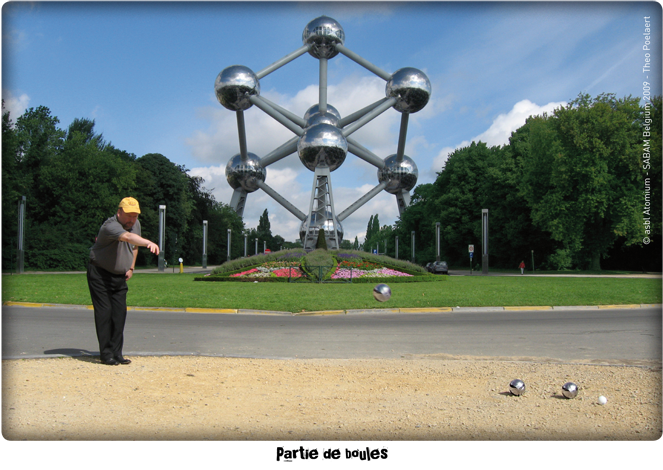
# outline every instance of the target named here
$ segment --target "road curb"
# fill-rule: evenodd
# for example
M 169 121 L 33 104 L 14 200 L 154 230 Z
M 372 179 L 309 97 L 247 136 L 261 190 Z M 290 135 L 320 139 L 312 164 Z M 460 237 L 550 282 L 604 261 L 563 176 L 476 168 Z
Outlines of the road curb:
M 640 304 L 627 304 L 623 305 L 599 305 L 598 308 L 601 309 L 611 309 L 632 308 L 640 308 Z
M 504 311 L 504 307 L 454 307 L 451 309 L 455 312 L 487 312 L 500 311 Z
M 552 306 L 508 306 L 503 308 L 506 311 L 522 311 L 529 310 L 527 311 L 536 310 L 552 310 Z
M 616 304 L 614 305 L 572 306 L 524 306 L 468 307 L 392 308 L 385 308 L 311 311 L 295 312 L 258 310 L 252 309 L 206 308 L 188 307 L 184 308 L 170 307 L 152 307 L 130 306 L 126 310 L 139 311 L 192 313 L 199 314 L 233 314 L 266 315 L 307 316 L 381 314 L 394 314 L 402 313 L 413 314 L 463 312 L 527 311 L 584 310 L 611 309 L 663 308 L 663 304 Z M 4 301 L 2 306 L 16 306 L 34 308 L 47 307 L 94 310 L 91 305 L 77 305 L 13 301 Z
M 210 314 L 223 313 L 234 313 L 232 314 L 239 312 L 235 309 L 227 309 L 207 308 L 184 308 L 185 312 L 188 313 Z
M 598 310 L 599 306 L 553 306 L 552 309 L 555 310 Z
M 351 309 L 346 311 L 348 315 L 355 314 L 381 314 L 400 313 L 400 308 L 378 308 L 376 309 Z
M 344 315 L 348 313 L 344 310 L 327 310 L 323 311 L 305 311 L 292 313 L 291 315 L 296 316 L 307 316 L 330 315 Z

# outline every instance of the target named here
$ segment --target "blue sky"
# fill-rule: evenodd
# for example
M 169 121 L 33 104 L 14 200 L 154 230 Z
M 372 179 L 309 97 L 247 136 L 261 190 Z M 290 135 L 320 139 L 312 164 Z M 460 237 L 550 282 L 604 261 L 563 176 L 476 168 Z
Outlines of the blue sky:
M 345 32 L 345 46 L 387 72 L 411 66 L 426 72 L 434 91 L 425 109 L 410 116 L 405 153 L 414 159 L 419 169 L 419 184 L 433 182 L 450 151 L 478 139 L 493 145 L 505 144 L 511 132 L 522 125 L 528 115 L 548 112 L 582 93 L 614 93 L 618 96 L 642 96 L 645 15 L 652 17 L 652 57 L 661 57 L 661 6 L 652 2 L 529 3 L 469 2 L 266 3 L 158 2 L 82 3 L 39 2 L 35 3 L 5 3 L 2 10 L 2 95 L 14 119 L 28 107 L 47 106 L 65 129 L 76 117 L 96 120 L 96 130 L 117 147 L 137 155 L 160 153 L 205 179 L 218 201 L 229 203 L 232 192 L 224 177 L 225 164 L 239 149 L 235 114 L 217 103 L 212 86 L 219 71 L 231 65 L 245 65 L 256 72 L 302 46 L 301 34 L 307 23 L 322 14 L 338 20 Z M 261 79 L 261 95 L 300 115 L 318 100 L 318 61 L 307 54 Z M 384 97 L 385 82 L 341 54 L 329 61 L 328 100 L 344 116 Z M 313 176 L 293 155 L 267 168 L 267 183 L 304 212 L 308 212 Z M 350 154 L 341 168 L 331 173 L 337 214 L 378 183 L 375 168 Z M 248 150 L 262 157 L 294 135 L 254 106 L 246 112 Z M 261 191 L 249 195 L 244 215 L 247 227 L 255 227 L 264 208 L 269 210 L 272 232 L 290 240 L 297 238 L 300 222 Z M 352 136 L 382 158 L 396 152 L 400 114 L 392 108 Z M 394 196 L 383 192 L 343 222 L 346 239 L 362 241 L 369 217 L 377 213 L 382 224 L 391 224 L 399 217 Z M 654 83 L 653 94 L 661 95 L 661 67 L 656 61 L 647 81 Z

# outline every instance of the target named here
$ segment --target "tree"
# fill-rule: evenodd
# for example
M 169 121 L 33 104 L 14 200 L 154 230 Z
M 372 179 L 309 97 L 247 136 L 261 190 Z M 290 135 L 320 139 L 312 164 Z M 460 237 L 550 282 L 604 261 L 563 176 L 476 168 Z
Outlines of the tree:
M 102 151 L 107 145 L 103 139 L 103 134 L 96 134 L 94 131 L 95 121 L 83 118 L 80 119 L 76 118 L 70 125 L 66 137 L 66 141 L 72 140 L 79 133 L 83 138 L 84 143 L 92 143 Z
M 525 163 L 522 191 L 532 210 L 532 218 L 535 224 L 550 233 L 552 238 L 562 243 L 564 247 L 579 263 L 593 270 L 601 270 L 600 260 L 606 256 L 618 237 L 624 237 L 626 245 L 642 243 L 643 236 L 642 217 L 642 192 L 640 110 L 637 98 L 616 99 L 613 94 L 602 94 L 595 98 L 582 94 L 567 106 L 555 110 L 552 116 L 541 118 L 530 130 L 530 153 Z
M 322 228 L 318 230 L 318 235 L 316 245 L 316 249 L 320 249 L 327 250 L 327 245 L 324 230 L 323 228 Z
M 257 236 L 261 241 L 266 242 L 267 247 L 274 252 L 279 248 L 275 246 L 274 239 L 271 230 L 271 226 L 269 220 L 269 216 L 268 211 L 266 208 L 261 216 L 260 215 L 258 226 L 256 230 Z
M 19 144 L 15 127 L 10 118 L 9 112 L 4 110 L 4 101 L 3 99 L 2 130 L 2 199 L 2 244 L 3 266 L 11 266 L 14 260 L 9 258 L 16 254 L 16 237 L 18 225 L 18 213 L 17 204 L 23 194 L 21 189 L 25 187 L 25 175 L 20 169 L 19 150 Z
M 165 226 L 166 236 L 164 253 L 167 261 L 171 264 L 175 264 L 188 243 L 186 236 L 189 218 L 194 205 L 189 196 L 188 189 L 189 181 L 186 175 L 186 168 L 176 165 L 161 154 L 151 153 L 138 158 L 135 162 L 138 166 L 137 184 L 134 191 L 135 195 L 141 206 L 141 225 L 145 238 L 157 240 L 159 227 L 158 216 L 159 205 L 166 205 L 166 222 Z M 139 250 L 140 261 L 148 264 L 156 264 L 151 253 Z

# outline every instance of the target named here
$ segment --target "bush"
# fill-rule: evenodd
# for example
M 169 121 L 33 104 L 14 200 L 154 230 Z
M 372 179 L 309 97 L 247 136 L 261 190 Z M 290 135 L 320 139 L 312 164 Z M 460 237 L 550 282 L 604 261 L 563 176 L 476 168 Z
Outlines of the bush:
M 310 277 L 313 282 L 318 282 L 330 279 L 337 266 L 337 263 L 331 253 L 325 249 L 316 249 L 305 256 L 302 261 L 302 271 Z
M 560 271 L 565 270 L 570 268 L 572 264 L 572 258 L 571 254 L 569 250 L 563 249 L 557 249 L 555 253 L 548 256 L 548 267 L 552 269 Z
M 46 250 L 31 250 L 26 252 L 25 265 L 36 270 L 77 271 L 85 271 L 87 268 L 90 247 L 82 244 L 65 244 L 60 247 Z
M 325 236 L 324 231 L 323 229 L 319 229 L 318 232 L 318 237 L 316 245 L 316 249 L 321 249 L 326 250 L 328 249 Z

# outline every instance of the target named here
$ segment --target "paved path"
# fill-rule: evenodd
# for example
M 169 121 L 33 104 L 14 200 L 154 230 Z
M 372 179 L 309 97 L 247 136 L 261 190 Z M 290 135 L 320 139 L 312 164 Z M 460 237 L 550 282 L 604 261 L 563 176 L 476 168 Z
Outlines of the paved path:
M 460 309 L 440 313 L 360 313 L 337 315 L 302 316 L 297 315 L 205 314 L 163 310 L 136 310 L 130 312 L 125 331 L 125 355 L 198 355 L 269 358 L 397 358 L 417 356 L 463 355 L 496 357 L 545 358 L 568 361 L 641 364 L 661 361 L 661 306 L 649 307 L 600 309 L 574 308 L 551 310 Z M 98 355 L 92 312 L 86 308 L 2 306 L 3 349 L 3 359 L 13 358 Z

